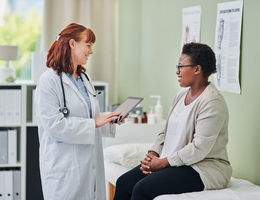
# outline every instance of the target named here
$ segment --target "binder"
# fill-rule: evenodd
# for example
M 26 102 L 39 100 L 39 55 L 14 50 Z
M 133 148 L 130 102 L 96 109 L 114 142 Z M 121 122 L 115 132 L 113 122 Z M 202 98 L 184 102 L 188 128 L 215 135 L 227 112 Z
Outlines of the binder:
M 13 122 L 13 107 L 12 109 L 13 103 L 12 105 L 13 99 L 13 95 L 12 97 L 13 93 L 12 90 L 5 90 L 5 96 L 4 94 L 5 104 L 5 121 L 7 125 L 12 124 Z
M 12 129 L 14 130 L 8 130 L 8 163 L 11 164 L 16 164 L 17 162 L 17 133 L 16 129 Z
M 7 131 L 5 130 L 0 130 L 0 164 L 7 164 L 8 162 L 8 138 Z
M 12 171 L 5 171 L 4 175 L 5 187 L 5 194 L 4 199 L 7 200 L 13 200 L 13 175 Z
M 13 98 L 12 105 L 12 110 L 13 108 L 12 113 L 13 119 L 12 124 L 20 125 L 21 123 L 21 90 L 19 89 L 16 89 L 12 90 L 12 100 Z
M 35 124 L 37 124 L 36 110 L 35 107 L 34 100 L 36 89 L 33 89 L 32 92 L 32 122 Z
M 1 89 L 0 90 L 0 125 L 4 125 L 5 123 L 5 97 L 4 99 L 5 94 L 5 90 Z
M 13 200 L 21 200 L 21 171 L 19 170 L 15 170 L 11 172 L 13 172 Z
M 0 200 L 4 200 L 5 195 L 4 191 L 5 193 L 5 184 L 4 175 L 5 171 L 0 171 Z

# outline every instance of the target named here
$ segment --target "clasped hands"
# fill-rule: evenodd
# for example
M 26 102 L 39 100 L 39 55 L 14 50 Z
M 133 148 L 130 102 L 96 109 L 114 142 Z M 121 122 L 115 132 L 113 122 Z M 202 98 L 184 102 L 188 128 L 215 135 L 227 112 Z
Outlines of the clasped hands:
M 143 174 L 149 175 L 157 171 L 166 167 L 170 166 L 169 162 L 168 162 L 167 158 L 159 158 L 159 156 L 156 152 L 152 151 L 150 151 L 149 154 L 146 154 L 146 158 L 144 158 L 141 162 L 140 160 L 141 164 L 140 170 L 144 173 Z

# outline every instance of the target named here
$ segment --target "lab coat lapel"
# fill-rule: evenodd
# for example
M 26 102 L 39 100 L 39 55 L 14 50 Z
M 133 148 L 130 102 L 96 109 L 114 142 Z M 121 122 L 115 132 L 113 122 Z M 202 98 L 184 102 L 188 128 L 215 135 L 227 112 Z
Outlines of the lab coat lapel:
M 96 111 L 95 107 L 96 103 L 94 98 L 92 94 L 94 94 L 95 92 L 96 91 L 92 91 L 92 86 L 91 88 L 90 81 L 92 80 L 88 81 L 83 73 L 82 74 L 82 78 L 84 82 L 85 86 L 89 90 L 93 93 L 91 94 L 90 93 L 88 90 L 89 97 L 91 102 L 92 112 L 92 116 L 94 119 L 96 115 Z M 96 96 L 95 98 L 97 98 Z
M 75 92 L 81 100 L 82 102 L 83 100 L 83 102 L 86 107 L 88 111 L 88 113 L 90 112 L 88 107 L 87 103 L 84 98 L 80 93 L 74 84 L 64 72 L 62 74 L 62 79 L 64 84 L 68 84 Z

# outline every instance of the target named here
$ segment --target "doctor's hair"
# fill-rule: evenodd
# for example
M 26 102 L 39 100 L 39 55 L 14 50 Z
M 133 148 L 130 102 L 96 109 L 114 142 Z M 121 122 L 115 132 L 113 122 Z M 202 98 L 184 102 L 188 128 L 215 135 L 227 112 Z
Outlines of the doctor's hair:
M 46 65 L 49 68 L 53 68 L 59 75 L 59 67 L 62 73 L 63 72 L 68 73 L 72 75 L 73 73 L 73 65 L 71 55 L 71 48 L 69 44 L 69 40 L 73 39 L 77 42 L 78 42 L 83 38 L 83 34 L 85 34 L 86 32 L 87 39 L 86 43 L 90 42 L 94 44 L 96 40 L 96 38 L 94 32 L 90 29 L 85 27 L 85 26 L 75 23 L 70 23 L 59 33 L 58 38 L 56 35 L 56 40 L 53 42 L 48 51 Z M 77 70 L 78 74 L 83 71 L 84 71 L 85 73 L 86 69 L 83 65 L 78 65 Z
M 188 55 L 190 57 L 192 64 L 196 65 L 200 65 L 202 69 L 203 75 L 206 79 L 207 78 L 212 74 L 216 72 L 216 61 L 215 54 L 211 48 L 208 45 L 199 43 L 188 43 L 184 45 L 182 50 L 182 54 Z

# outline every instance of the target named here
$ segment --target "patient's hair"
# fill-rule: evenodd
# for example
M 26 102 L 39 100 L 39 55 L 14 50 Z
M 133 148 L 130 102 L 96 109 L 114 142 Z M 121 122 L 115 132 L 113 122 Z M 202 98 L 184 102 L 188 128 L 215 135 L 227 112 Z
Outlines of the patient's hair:
M 70 73 L 68 74 L 73 74 L 73 65 L 71 57 L 71 49 L 69 43 L 70 40 L 73 39 L 77 42 L 81 40 L 83 38 L 83 34 L 87 34 L 87 39 L 86 43 L 91 42 L 91 43 L 95 43 L 96 39 L 94 32 L 90 29 L 85 27 L 85 26 L 75 23 L 70 23 L 56 36 L 56 40 L 54 41 L 49 49 L 47 56 L 46 66 L 49 68 L 53 68 L 59 75 L 59 69 L 63 72 Z M 80 65 L 78 65 L 77 70 L 78 75 L 83 69 L 84 73 L 86 70 L 84 66 Z
M 215 54 L 211 48 L 208 45 L 199 43 L 188 43 L 184 45 L 182 50 L 182 54 L 186 54 L 186 55 L 190 56 L 192 64 L 201 66 L 203 72 L 203 76 L 207 78 L 208 77 L 213 73 L 217 72 L 216 71 L 216 61 Z

